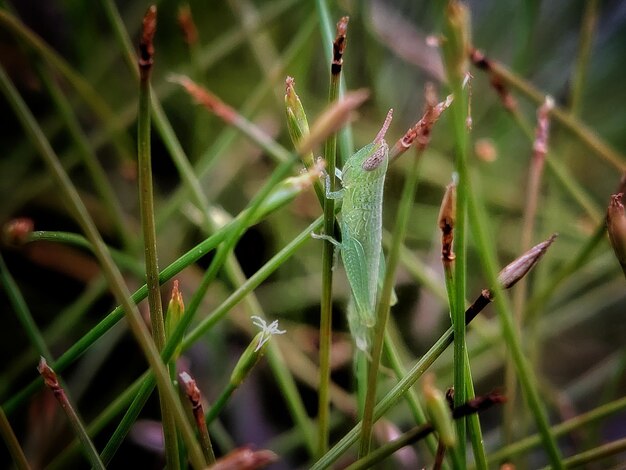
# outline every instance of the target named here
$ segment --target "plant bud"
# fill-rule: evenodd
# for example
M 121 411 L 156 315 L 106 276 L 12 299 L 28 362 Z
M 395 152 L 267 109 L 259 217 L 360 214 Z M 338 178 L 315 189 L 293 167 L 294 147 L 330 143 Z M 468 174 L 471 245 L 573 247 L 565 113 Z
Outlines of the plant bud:
M 303 136 L 309 135 L 309 129 L 308 120 L 302 104 L 295 90 L 295 80 L 291 77 L 287 77 L 285 83 L 286 88 L 285 97 L 285 106 L 287 114 L 288 126 L 289 133 L 295 147 L 297 146 Z
M 167 309 L 165 321 L 165 328 L 166 338 L 169 339 L 172 335 L 176 327 L 180 321 L 184 313 L 185 308 L 183 302 L 182 295 L 179 290 L 179 281 L 174 279 L 171 297 Z M 179 343 L 173 357 L 176 358 L 180 355 L 180 345 Z
M 434 376 L 428 373 L 424 378 L 422 389 L 427 411 L 433 426 L 438 434 L 441 441 L 446 447 L 453 447 L 456 443 L 456 437 L 454 421 L 451 410 L 448 405 L 444 394 L 434 386 Z
M 556 238 L 558 234 L 553 234 L 550 238 L 534 246 L 501 270 L 498 276 L 498 280 L 503 289 L 507 289 L 511 287 L 527 274 L 530 270 L 536 264 Z
M 626 213 L 622 201 L 623 193 L 619 193 L 611 196 L 606 218 L 607 224 L 607 228 L 609 239 L 618 260 L 626 276 Z
M 446 261 L 451 261 L 455 259 L 455 255 L 452 250 L 453 237 L 454 233 L 453 233 L 456 215 L 456 183 L 451 183 L 447 186 L 441 205 L 438 220 L 438 224 L 442 234 L 442 259 Z
M 264 333 L 260 331 L 253 339 L 244 351 L 232 372 L 230 378 L 230 382 L 234 387 L 238 387 L 242 383 L 263 354 L 265 349 L 265 344 L 258 349 L 258 345 L 261 343 Z

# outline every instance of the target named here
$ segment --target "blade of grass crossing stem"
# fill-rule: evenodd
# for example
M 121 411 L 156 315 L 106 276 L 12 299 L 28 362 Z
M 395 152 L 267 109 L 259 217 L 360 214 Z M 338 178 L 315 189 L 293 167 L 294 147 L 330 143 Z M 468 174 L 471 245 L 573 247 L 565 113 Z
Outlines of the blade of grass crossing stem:
M 450 419 L 456 419 L 485 410 L 503 402 L 505 398 L 497 393 L 492 393 L 487 396 L 482 397 L 450 410 L 442 393 L 437 398 L 437 392 L 433 392 L 426 400 L 430 400 L 431 408 L 435 414 L 430 414 L 433 421 L 416 426 L 394 439 L 387 442 L 364 458 L 360 459 L 348 466 L 347 470 L 378 468 L 376 464 L 384 460 L 403 447 L 413 444 L 435 432 L 439 435 L 440 442 L 432 469 L 442 469 L 444 455 L 446 447 L 442 435 L 447 431 L 449 439 L 455 439 Z M 452 438 L 450 434 L 448 431 L 452 431 Z
M 490 225 L 481 198 L 475 193 L 468 193 L 469 211 L 475 223 L 472 225 L 473 235 L 487 279 L 492 288 L 495 297 L 494 301 L 501 325 L 503 337 L 513 360 L 521 387 L 540 434 L 541 434 L 545 450 L 554 469 L 563 468 L 561 454 L 554 437 L 550 429 L 546 409 L 540 397 L 535 377 L 527 362 L 521 347 L 521 342 L 515 331 L 510 303 L 504 293 L 497 280 L 497 274 L 494 249 L 494 245 L 489 242 L 488 234 Z
M 154 375 L 149 375 L 142 380 L 141 385 L 117 427 L 109 439 L 102 452 L 101 457 L 106 466 L 108 465 L 126 436 L 135 422 L 144 406 L 151 394 L 156 383 Z
M 243 211 L 231 222 L 222 227 L 218 232 L 201 242 L 168 266 L 160 273 L 160 284 L 164 283 L 214 249 L 232 233 L 237 224 L 250 209 L 248 208 Z M 123 317 L 124 313 L 122 306 L 118 306 L 59 357 L 54 364 L 55 370 L 61 372 L 77 359 L 86 349 L 111 328 Z M 4 409 L 8 413 L 12 412 L 29 397 L 41 387 L 41 380 L 35 380 L 3 404 Z M 288 199 L 281 202 L 271 202 L 252 218 L 250 224 L 258 223 L 265 215 L 281 207 Z M 147 298 L 147 288 L 145 284 L 134 292 L 130 298 L 134 305 Z M 311 224 L 309 232 L 305 230 L 298 238 L 297 248 L 305 241 L 312 230 L 319 230 L 321 218 Z
M 313 432 L 302 398 L 298 392 L 294 378 L 286 365 L 280 349 L 274 342 L 270 342 L 266 355 L 270 367 L 274 374 L 277 384 L 283 395 L 292 416 L 299 429 L 303 433 L 305 444 L 311 455 L 313 455 L 315 445 Z M 224 268 L 227 275 L 237 290 L 247 284 L 247 280 L 237 261 L 235 256 L 231 253 L 227 258 Z M 252 290 L 243 299 L 247 307 L 249 314 L 265 317 L 261 304 Z M 217 222 L 213 221 L 215 227 L 217 227 Z
M 259 284 L 269 276 L 299 248 L 306 242 L 310 240 L 310 234 L 320 228 L 323 222 L 323 218 L 319 217 L 271 259 L 223 302 L 213 313 L 202 320 L 185 338 L 182 345 L 183 350 L 188 348 L 219 321 L 240 301 L 250 292 L 255 289 Z
M 612 415 L 616 415 L 626 409 L 626 397 L 622 398 L 600 406 L 586 413 L 581 414 L 558 424 L 552 427 L 552 431 L 557 438 L 565 435 L 576 429 L 587 426 L 602 419 Z M 499 449 L 488 456 L 489 463 L 494 464 L 527 451 L 541 444 L 542 440 L 541 435 L 535 434 L 524 438 L 508 446 Z
M 486 454 L 480 420 L 478 414 L 472 414 L 467 417 L 468 421 L 469 436 L 472 446 L 476 468 L 482 470 L 487 470 L 488 468 Z M 466 370 L 467 386 L 466 392 L 469 399 L 475 398 L 475 392 L 471 372 L 469 356 L 468 352 L 466 351 L 464 366 Z
M 269 195 L 271 191 L 287 174 L 297 159 L 298 155 L 292 155 L 289 160 L 281 164 L 274 172 L 266 184 L 257 194 L 249 206 L 248 212 L 239 220 L 232 233 L 219 248 L 204 277 L 201 285 L 192 299 L 183 318 L 173 333 L 171 338 L 166 347 L 167 352 L 170 343 L 177 343 L 181 341 L 184 332 L 189 325 L 194 314 L 199 308 L 205 291 L 227 260 L 237 242 L 255 215 L 255 213 L 261 204 Z M 291 411 L 298 410 L 293 416 L 305 433 L 305 436 L 309 435 L 308 430 L 310 426 L 300 399 L 290 404 Z M 270 345 L 268 356 L 272 357 L 273 370 L 276 374 L 279 368 L 283 378 L 283 384 L 286 379 L 285 375 L 290 376 L 284 367 L 278 367 L 276 360 L 277 351 L 273 350 Z M 296 398 L 292 393 L 286 393 L 292 402 Z M 280 264 L 274 264 L 273 268 L 277 268 Z M 311 439 L 306 442 L 312 444 Z M 212 314 L 207 318 L 213 318 Z
M 406 375 L 406 370 L 400 357 L 399 349 L 394 342 L 400 341 L 396 326 L 393 322 L 393 316 L 385 334 L 385 350 L 386 358 L 398 380 Z M 423 425 L 427 420 L 425 414 L 417 396 L 417 392 L 411 388 L 405 398 L 410 409 L 413 415 L 413 419 L 417 425 Z M 433 436 L 426 437 L 426 444 L 433 457 L 436 453 L 437 447 L 437 439 Z
M 295 155 L 277 169 L 267 183 L 257 194 L 249 206 L 248 212 L 242 217 L 236 220 L 233 230 L 229 230 L 227 237 L 219 248 L 215 257 L 212 261 L 203 278 L 200 286 L 199 286 L 186 309 L 185 313 L 168 340 L 163 351 L 163 361 L 169 361 L 184 333 L 194 317 L 200 306 L 205 293 L 209 286 L 215 278 L 235 245 L 254 216 L 257 209 L 276 185 L 290 170 L 297 157 Z M 137 414 L 145 402 L 153 386 L 147 380 L 141 389 L 142 394 L 138 394 L 137 398 L 127 412 L 128 416 L 118 427 L 115 434 L 118 443 L 120 436 L 128 432 L 127 426 L 132 423 L 131 417 Z M 302 424 L 302 412 L 295 417 L 301 426 L 308 427 L 308 423 Z
M 564 465 L 568 468 L 589 468 L 587 464 L 591 464 L 611 456 L 617 455 L 624 452 L 626 449 L 626 438 L 621 438 L 598 446 L 594 448 L 569 457 L 564 460 Z M 552 466 L 546 466 L 540 470 L 551 470 Z
M 399 399 L 452 343 L 454 332 L 450 327 L 431 347 L 410 370 L 385 396 L 377 405 L 374 411 L 374 420 L 378 419 L 394 405 Z M 311 470 L 320 470 L 328 468 L 345 452 L 358 440 L 362 430 L 362 422 L 359 422 L 336 444 L 320 459 L 311 466 Z
M 257 195 L 249 207 L 247 216 L 236 220 L 235 229 L 229 231 L 228 237 L 220 247 L 186 308 L 185 313 L 167 341 L 162 353 L 163 361 L 169 361 L 174 353 L 184 334 L 198 310 L 208 288 L 213 281 L 239 238 L 247 226 L 255 211 L 276 184 L 289 170 L 296 157 L 294 156 L 291 160 L 277 169 L 261 191 Z M 149 377 L 145 381 L 123 420 L 119 425 L 107 446 L 108 449 L 113 449 L 121 444 L 122 439 L 126 435 L 139 412 L 147 400 L 154 385 L 153 378 Z M 183 343 L 183 350 L 202 334 L 208 330 L 208 328 L 196 335 L 192 341 L 189 335 Z M 295 417 L 298 422 L 305 429 L 309 427 L 306 419 L 303 424 L 302 412 Z M 206 319 L 216 319 L 215 312 Z M 107 450 L 107 459 L 113 450 Z M 199 330 L 200 324 L 190 335 Z
M 194 468 L 202 468 L 203 458 L 190 426 L 183 414 L 182 406 L 170 382 L 168 373 L 160 359 L 158 352 L 136 307 L 130 300 L 131 296 L 118 269 L 114 263 L 95 225 L 69 177 L 61 165 L 56 154 L 32 115 L 7 76 L 4 68 L 0 67 L 0 87 L 11 105 L 29 137 L 43 158 L 66 200 L 68 209 L 77 221 L 87 237 L 94 247 L 94 251 L 118 303 L 122 306 L 121 310 L 125 313 L 132 331 L 148 361 L 158 378 L 159 389 L 170 403 L 177 411 L 176 415 L 190 453 Z

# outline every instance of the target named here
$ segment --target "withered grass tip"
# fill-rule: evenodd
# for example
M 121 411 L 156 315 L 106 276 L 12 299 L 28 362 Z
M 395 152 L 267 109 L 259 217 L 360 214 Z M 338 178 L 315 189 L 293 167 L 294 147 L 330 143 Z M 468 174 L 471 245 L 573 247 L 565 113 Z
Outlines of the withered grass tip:
M 146 79 L 152 67 L 154 58 L 154 44 L 153 42 L 156 30 L 157 20 L 157 9 L 155 5 L 151 5 L 144 16 L 142 24 L 142 32 L 139 49 L 139 56 L 138 61 L 141 73 L 142 79 Z

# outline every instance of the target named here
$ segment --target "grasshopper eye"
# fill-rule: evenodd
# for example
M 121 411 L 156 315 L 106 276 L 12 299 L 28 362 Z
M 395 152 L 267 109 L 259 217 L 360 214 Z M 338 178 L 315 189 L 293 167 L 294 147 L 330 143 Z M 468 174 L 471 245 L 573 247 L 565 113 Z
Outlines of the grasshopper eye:
M 383 144 L 369 157 L 364 161 L 362 165 L 362 169 L 366 171 L 372 171 L 379 167 L 385 158 L 388 152 L 388 148 L 383 140 Z

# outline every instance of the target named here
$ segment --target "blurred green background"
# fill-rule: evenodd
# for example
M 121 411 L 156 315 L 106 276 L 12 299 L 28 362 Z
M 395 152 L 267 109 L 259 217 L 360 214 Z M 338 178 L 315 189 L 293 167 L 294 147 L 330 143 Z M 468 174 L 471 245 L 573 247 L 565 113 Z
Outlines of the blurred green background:
M 184 41 L 176 18 L 182 2 L 159 2 L 153 86 L 191 163 L 203 168 L 196 173 L 211 204 L 234 215 L 243 209 L 277 164 L 237 132 L 193 104 L 190 98 L 167 78 L 171 73 L 186 73 L 241 112 L 288 149 L 292 148 L 284 120 L 284 79 L 291 75 L 311 123 L 327 104 L 329 55 L 321 35 L 316 2 L 291 0 L 267 1 L 189 2 L 200 41 L 191 49 Z M 0 24 L 0 61 L 46 133 L 108 243 L 141 261 L 142 249 L 129 249 L 141 237 L 134 165 L 137 86 L 100 2 L 22 0 L 2 3 L 4 11 L 17 17 L 74 68 L 112 111 L 113 121 L 123 129 L 116 145 L 100 119 L 75 89 L 3 20 Z M 619 152 L 626 146 L 625 113 L 626 2 L 618 1 L 480 1 L 470 1 L 473 44 L 568 109 L 572 106 L 582 122 Z M 623 395 L 625 390 L 626 292 L 623 276 L 604 237 L 586 264 L 565 279 L 534 314 L 530 338 L 539 345 L 534 358 L 555 423 Z M 443 97 L 447 92 L 438 48 L 428 44 L 427 37 L 440 35 L 444 1 L 328 1 L 332 19 L 351 16 L 343 72 L 348 89 L 368 88 L 372 96 L 351 125 L 355 149 L 372 140 L 389 107 L 396 110 L 387 141 L 398 139 L 422 114 L 424 84 L 433 81 Z M 544 172 L 533 239 L 535 244 L 557 231 L 560 237 L 528 283 L 531 298 L 580 250 L 603 219 L 610 194 L 617 189 L 622 172 L 601 158 L 555 120 L 551 123 L 550 154 L 584 196 L 584 207 L 548 164 Z M 518 255 L 532 143 L 501 104 L 484 72 L 471 68 L 472 144 L 481 142 L 494 152 L 486 157 L 472 145 L 470 165 L 475 188 L 485 199 L 501 266 Z M 61 354 L 113 308 L 113 299 L 104 293 L 77 307 L 97 278 L 98 265 L 87 251 L 47 242 L 15 247 L 5 242 L 0 248 L 8 266 L 55 355 Z M 50 176 L 5 99 L 1 99 L 0 225 L 18 217 L 31 217 L 37 230 L 79 231 Z M 267 367 L 262 363 L 229 404 L 222 421 L 235 444 L 275 448 L 284 458 L 275 468 L 294 468 L 307 460 L 299 441 L 287 433 L 293 427 Z M 256 291 L 266 314 L 280 323 L 315 361 L 322 245 L 312 240 Z M 445 114 L 434 130 L 433 143 L 424 156 L 407 244 L 435 286 L 443 289 L 437 216 L 444 186 L 452 179 L 454 156 L 451 124 Z M 119 326 L 63 375 L 87 423 L 146 368 L 132 337 Z M 152 138 L 160 264 L 163 268 L 205 237 L 190 199 L 157 131 Z M 413 358 L 423 353 L 449 324 L 445 301 L 403 267 L 398 274 L 399 305 L 392 312 Z M 235 251 L 248 277 L 321 213 L 311 191 L 247 232 Z M 194 346 L 184 358 L 208 399 L 214 400 L 249 337 L 231 322 L 223 322 Z M 30 457 L 42 466 L 63 449 L 72 434 L 45 395 L 40 393 L 9 417 Z M 0 398 L 5 401 L 35 377 L 36 357 L 4 293 L 0 291 L 3 324 L 0 330 Z M 42 72 L 66 97 L 121 206 L 131 244 L 125 245 L 78 155 L 76 141 L 68 131 L 51 100 Z M 495 323 L 487 323 L 468 337 L 477 393 L 503 386 L 503 350 Z M 562 441 L 568 453 L 626 435 L 623 413 Z M 149 433 L 139 433 L 125 443 L 113 463 L 117 468 L 135 461 L 156 469 L 161 458 L 145 446 Z M 386 185 L 385 226 L 391 228 L 409 155 L 390 168 Z M 581 25 L 590 2 L 597 16 L 582 80 L 574 79 L 580 58 Z M 352 386 L 348 336 L 337 335 L 335 354 L 339 363 L 332 378 L 350 390 Z M 146 1 L 116 2 L 125 25 L 136 45 Z M 468 295 L 472 301 L 486 284 L 470 236 L 468 268 Z M 193 294 L 210 255 L 178 275 L 186 299 Z M 490 411 L 483 420 L 489 450 L 501 446 L 500 411 Z M 346 333 L 343 311 L 347 290 L 344 275 L 337 274 L 335 328 Z M 229 283 L 222 277 L 211 287 L 201 314 L 209 313 L 230 291 Z M 522 114 L 534 128 L 537 103 L 511 87 Z M 451 354 L 435 363 L 441 386 L 451 385 Z M 315 389 L 298 385 L 312 417 L 316 408 Z M 158 418 L 158 401 L 152 398 L 141 419 Z M 349 428 L 350 419 L 338 414 L 335 438 Z M 127 281 L 132 290 L 143 284 L 141 276 L 127 270 Z M 399 427 L 407 425 L 400 411 L 389 416 Z M 113 428 L 108 426 L 95 442 L 102 446 Z M 531 468 L 543 462 L 541 455 L 531 455 Z M 9 458 L 1 448 L 2 464 Z

